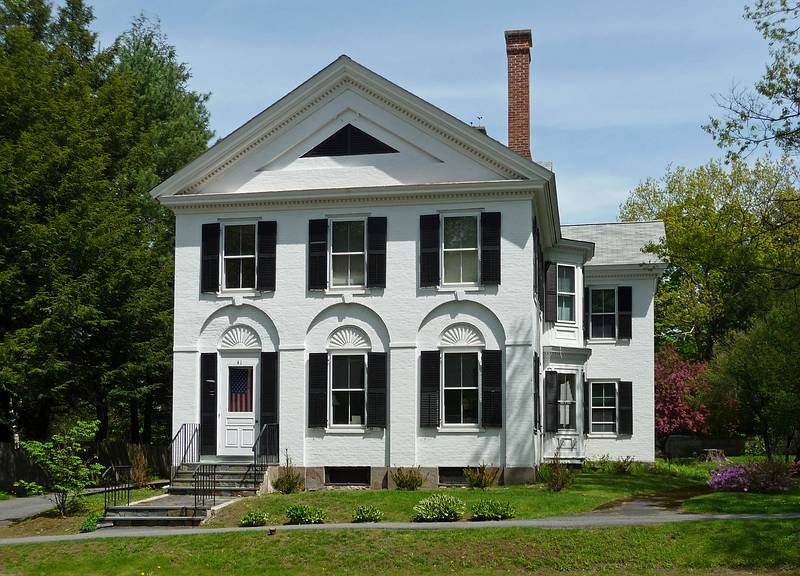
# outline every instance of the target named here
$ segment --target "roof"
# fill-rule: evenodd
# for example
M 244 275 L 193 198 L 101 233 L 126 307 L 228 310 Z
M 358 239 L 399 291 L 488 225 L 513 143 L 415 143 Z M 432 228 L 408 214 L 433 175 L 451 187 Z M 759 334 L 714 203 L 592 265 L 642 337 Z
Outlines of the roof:
M 665 227 L 663 221 L 646 221 L 642 222 L 630 222 L 566 225 L 560 226 L 563 238 L 595 243 L 595 255 L 585 263 L 589 266 L 644 264 L 662 264 L 663 260 L 656 255 L 643 252 L 642 248 L 650 243 L 656 243 L 665 237 Z

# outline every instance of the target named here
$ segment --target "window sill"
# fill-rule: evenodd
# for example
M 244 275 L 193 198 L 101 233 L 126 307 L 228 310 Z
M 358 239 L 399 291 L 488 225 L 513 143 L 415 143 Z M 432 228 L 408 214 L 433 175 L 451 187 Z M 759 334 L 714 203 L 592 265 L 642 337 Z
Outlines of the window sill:
M 577 430 L 571 429 L 565 429 L 563 430 L 558 430 L 554 433 L 553 434 L 557 436 L 578 436 L 578 434 Z
M 326 435 L 362 435 L 367 432 L 367 428 L 363 426 L 343 427 L 329 427 L 324 429 Z
M 437 428 L 437 432 L 447 434 L 472 434 L 481 432 L 483 429 L 478 426 L 467 425 L 465 426 L 449 425 L 447 426 L 441 426 Z
M 572 321 L 558 320 L 553 323 L 557 326 L 562 326 L 575 327 L 578 325 L 577 321 Z
M 352 287 L 338 287 L 328 288 L 323 291 L 326 296 L 340 296 L 344 294 L 355 295 L 367 295 L 371 293 L 372 289 L 367 287 L 361 286 L 356 286 Z
M 593 344 L 616 344 L 619 340 L 615 338 L 608 338 L 598 339 L 586 339 L 586 343 L 590 345 Z
M 618 438 L 618 434 L 614 432 L 615 433 L 609 432 L 593 432 L 586 435 L 587 439 L 614 439 Z

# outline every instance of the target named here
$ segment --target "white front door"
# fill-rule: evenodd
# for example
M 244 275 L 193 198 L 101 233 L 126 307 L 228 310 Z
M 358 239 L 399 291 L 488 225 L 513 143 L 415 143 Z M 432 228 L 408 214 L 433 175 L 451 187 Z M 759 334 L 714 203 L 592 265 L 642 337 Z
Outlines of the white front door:
M 255 437 L 256 421 L 255 411 L 256 403 L 257 362 L 253 359 L 230 359 L 221 363 L 221 380 L 222 384 L 219 397 L 219 423 L 218 454 L 222 456 L 252 456 L 252 449 Z

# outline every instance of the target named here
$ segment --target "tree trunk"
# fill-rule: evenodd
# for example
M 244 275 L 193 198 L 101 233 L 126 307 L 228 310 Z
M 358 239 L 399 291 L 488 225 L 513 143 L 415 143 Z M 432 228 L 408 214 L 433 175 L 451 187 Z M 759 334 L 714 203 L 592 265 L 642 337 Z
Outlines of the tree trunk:
M 152 439 L 151 430 L 152 432 L 152 421 L 153 397 L 152 393 L 148 393 L 144 399 L 144 403 L 143 430 L 141 439 L 143 444 L 148 445 L 151 443 Z
M 132 444 L 140 444 L 140 433 L 139 410 L 139 403 L 137 398 L 133 397 L 129 401 L 129 420 L 130 430 L 129 439 Z
M 95 442 L 101 442 L 108 438 L 108 407 L 105 401 L 103 400 L 96 405 L 96 410 L 97 418 L 99 421 L 99 426 L 95 438 Z

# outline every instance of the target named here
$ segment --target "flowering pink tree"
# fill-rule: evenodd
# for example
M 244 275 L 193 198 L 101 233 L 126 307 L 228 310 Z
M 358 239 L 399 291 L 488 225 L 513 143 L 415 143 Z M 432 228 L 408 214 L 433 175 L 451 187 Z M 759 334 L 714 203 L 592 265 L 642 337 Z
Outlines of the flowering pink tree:
M 657 435 L 662 439 L 670 434 L 678 432 L 703 434 L 708 432 L 708 424 L 709 416 L 708 409 L 703 400 L 706 390 L 706 363 L 684 360 L 674 348 L 667 346 L 658 352 L 655 357 L 655 424 Z

